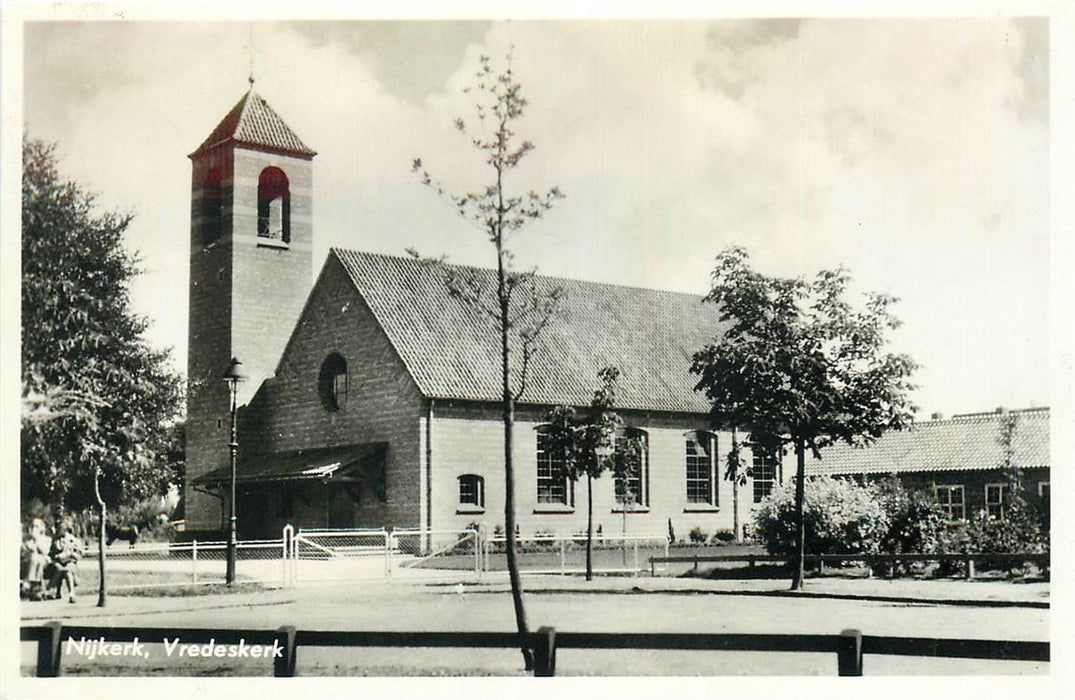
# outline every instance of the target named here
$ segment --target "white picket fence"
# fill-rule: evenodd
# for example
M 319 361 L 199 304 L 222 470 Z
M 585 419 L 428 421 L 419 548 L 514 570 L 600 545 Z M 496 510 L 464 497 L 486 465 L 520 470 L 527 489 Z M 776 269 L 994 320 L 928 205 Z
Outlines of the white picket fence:
M 236 580 L 240 583 L 259 583 L 274 586 L 289 586 L 304 583 L 374 580 L 431 580 L 461 582 L 506 573 L 506 538 L 502 533 L 490 534 L 487 528 L 460 530 L 429 530 L 418 528 L 296 528 L 285 526 L 279 539 L 245 540 L 237 544 Z M 106 572 L 109 590 L 224 583 L 227 545 L 223 541 L 176 543 L 141 543 L 133 548 L 113 546 L 106 551 Z M 585 572 L 586 536 L 534 535 L 517 537 L 517 557 L 522 575 L 570 575 Z M 668 540 L 663 536 L 603 535 L 595 538 L 592 555 L 594 573 L 603 574 L 634 575 L 648 570 L 650 556 L 668 556 Z M 80 588 L 85 591 L 96 591 L 99 575 L 97 552 L 92 548 L 80 563 Z

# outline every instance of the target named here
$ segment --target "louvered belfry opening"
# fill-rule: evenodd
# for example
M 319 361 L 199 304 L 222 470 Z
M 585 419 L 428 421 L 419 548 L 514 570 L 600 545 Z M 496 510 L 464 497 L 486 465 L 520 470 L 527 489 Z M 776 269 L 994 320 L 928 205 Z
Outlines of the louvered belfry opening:
M 258 196 L 258 237 L 290 243 L 290 194 L 288 178 L 284 172 L 276 167 L 267 167 L 259 175 Z

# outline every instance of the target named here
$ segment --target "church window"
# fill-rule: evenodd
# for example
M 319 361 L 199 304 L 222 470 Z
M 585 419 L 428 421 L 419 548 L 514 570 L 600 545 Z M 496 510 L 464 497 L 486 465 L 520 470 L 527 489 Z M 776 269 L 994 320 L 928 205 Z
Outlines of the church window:
M 473 474 L 465 474 L 458 477 L 459 487 L 459 505 L 475 508 L 484 508 L 485 504 L 484 481 L 483 477 Z
M 290 243 L 290 195 L 288 178 L 283 171 L 275 167 L 267 167 L 260 173 L 258 188 L 258 238 L 286 243 Z
M 346 404 L 348 395 L 349 383 L 346 360 L 340 355 L 332 352 L 322 363 L 319 375 L 319 392 L 322 403 L 326 410 L 333 412 L 341 410 Z
M 537 503 L 542 504 L 552 504 L 573 505 L 570 498 L 571 492 L 569 482 L 564 472 L 565 462 L 564 455 L 551 449 L 551 438 L 546 431 L 539 429 L 537 436 Z
M 686 496 L 689 504 L 718 505 L 718 496 L 716 486 L 716 438 L 711 432 L 697 431 L 686 434 Z

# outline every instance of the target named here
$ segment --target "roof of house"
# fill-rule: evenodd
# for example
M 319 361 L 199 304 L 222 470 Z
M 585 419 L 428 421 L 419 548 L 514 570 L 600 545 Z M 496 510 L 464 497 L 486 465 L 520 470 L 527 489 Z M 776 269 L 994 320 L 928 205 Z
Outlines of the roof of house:
M 841 444 L 821 449 L 821 459 L 806 463 L 807 473 L 832 475 L 993 469 L 1001 467 L 1006 461 L 1005 433 L 1009 421 L 1015 421 L 1011 434 L 1012 461 L 1020 468 L 1050 467 L 1049 438 L 1049 408 L 1036 408 L 1002 413 L 979 413 L 917 423 L 910 430 L 887 433 L 867 448 L 856 448 Z
M 316 155 L 315 151 L 306 146 L 298 136 L 293 132 L 260 95 L 256 95 L 252 87 L 229 112 L 199 147 L 194 152 L 192 156 L 215 147 L 231 142 L 236 144 L 307 157 Z
M 710 409 L 706 397 L 693 389 L 697 380 L 689 371 L 693 354 L 721 332 L 717 306 L 703 303 L 699 296 L 648 289 L 538 276 L 535 287 L 544 293 L 559 286 L 564 293 L 560 314 L 546 328 L 530 367 L 522 403 L 588 405 L 599 382 L 597 372 L 610 364 L 621 369 L 616 405 L 620 409 L 705 413 Z M 490 401 L 501 398 L 500 340 L 495 320 L 468 307 L 466 302 L 449 293 L 442 268 L 416 260 L 333 248 L 331 255 L 338 259 L 395 348 L 423 395 L 432 398 Z M 495 272 L 489 269 L 449 266 L 471 276 L 488 289 L 495 289 Z

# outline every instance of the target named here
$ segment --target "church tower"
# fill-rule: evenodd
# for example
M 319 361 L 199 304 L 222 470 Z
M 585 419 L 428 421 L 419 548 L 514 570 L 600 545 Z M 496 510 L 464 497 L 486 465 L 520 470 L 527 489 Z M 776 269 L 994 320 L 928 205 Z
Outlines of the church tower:
M 252 78 L 250 89 L 190 156 L 193 165 L 191 211 L 186 478 L 185 495 L 187 528 L 194 531 L 223 529 L 225 508 L 220 499 L 193 487 L 194 478 L 229 463 L 230 395 L 222 376 L 233 356 L 239 359 L 248 378 L 239 388 L 238 405 L 246 405 L 265 379 L 272 376 L 309 293 L 312 273 L 312 160 L 315 155 L 254 90 Z

